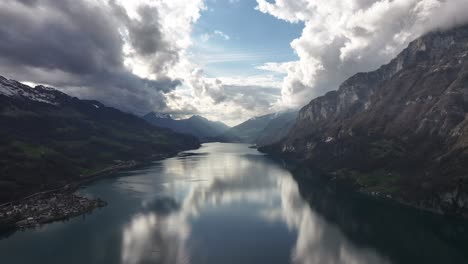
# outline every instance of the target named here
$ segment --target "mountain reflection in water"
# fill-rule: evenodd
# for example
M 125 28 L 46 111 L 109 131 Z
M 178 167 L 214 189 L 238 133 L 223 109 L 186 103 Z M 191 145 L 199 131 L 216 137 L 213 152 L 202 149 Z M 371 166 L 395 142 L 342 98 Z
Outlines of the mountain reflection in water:
M 354 194 L 342 193 L 318 180 L 301 181 L 300 186 L 291 173 L 247 145 L 213 143 L 204 145 L 201 149 L 156 163 L 145 169 L 121 174 L 119 178 L 105 180 L 83 190 L 85 194 L 101 197 L 109 202 L 109 206 L 85 219 L 74 219 L 69 222 L 49 225 L 38 231 L 26 231 L 0 241 L 0 251 L 9 263 L 27 263 L 38 259 L 53 263 L 172 263 L 302 263 L 306 264 L 373 263 L 461 263 L 466 261 L 466 222 L 446 219 L 416 212 L 393 205 L 374 201 Z M 47 240 L 50 247 L 63 242 L 63 237 L 70 237 L 64 250 L 55 257 L 51 257 L 38 250 L 32 249 L 29 257 L 17 258 L 19 252 L 33 248 L 39 239 Z M 67 252 L 78 247 L 83 253 L 71 259 Z M 309 180 L 311 172 L 295 171 L 296 176 L 307 174 Z M 86 243 L 86 241 L 99 241 L 99 243 Z

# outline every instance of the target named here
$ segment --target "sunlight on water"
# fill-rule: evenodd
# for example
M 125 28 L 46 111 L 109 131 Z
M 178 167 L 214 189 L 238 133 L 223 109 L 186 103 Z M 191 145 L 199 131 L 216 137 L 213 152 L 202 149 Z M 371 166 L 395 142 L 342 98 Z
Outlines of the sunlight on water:
M 228 208 L 233 204 L 241 204 L 254 209 L 249 211 L 260 222 L 279 222 L 290 231 L 297 233 L 297 239 L 291 251 L 291 261 L 295 263 L 388 263 L 384 259 L 371 250 L 357 248 L 347 241 L 336 227 L 328 224 L 309 208 L 300 196 L 297 184 L 291 176 L 289 172 L 271 163 L 258 161 L 264 158 L 257 151 L 248 149 L 245 145 L 225 145 L 211 144 L 194 153 L 203 154 L 164 161 L 161 165 L 165 176 L 176 180 L 166 185 L 165 197 L 149 197 L 143 201 L 143 206 L 157 206 L 159 213 L 153 212 L 135 215 L 128 225 L 124 228 L 122 259 L 122 263 L 140 263 L 144 262 L 165 263 L 190 263 L 190 245 L 191 223 L 194 219 L 206 217 L 204 213 L 208 208 L 216 213 L 217 208 Z M 228 238 L 220 234 L 220 243 Z M 179 200 L 172 199 L 179 196 Z
M 50 224 L 38 229 L 15 233 L 0 240 L 0 253 L 3 263 L 112 263 L 135 264 L 146 263 L 169 264 L 197 263 L 220 264 L 254 263 L 341 264 L 376 264 L 399 263 L 462 263 L 466 258 L 463 249 L 466 239 L 454 234 L 465 234 L 466 224 L 421 215 L 397 207 L 381 204 L 369 199 L 353 198 L 347 194 L 340 194 L 316 183 L 299 185 L 291 173 L 262 154 L 246 145 L 213 143 L 204 145 L 199 150 L 186 152 L 176 157 L 154 163 L 150 166 L 122 173 L 95 183 L 80 191 L 86 195 L 102 198 L 108 202 L 108 206 L 89 215 L 72 219 L 66 222 Z M 56 249 L 56 253 L 50 254 L 50 248 Z

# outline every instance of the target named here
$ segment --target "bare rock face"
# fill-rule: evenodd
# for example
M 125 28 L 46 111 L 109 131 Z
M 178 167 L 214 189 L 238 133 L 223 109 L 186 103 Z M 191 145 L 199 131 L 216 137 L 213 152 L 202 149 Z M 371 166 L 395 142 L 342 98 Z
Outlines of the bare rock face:
M 301 110 L 295 125 L 285 140 L 279 144 L 264 149 L 270 152 L 291 157 L 322 168 L 329 172 L 352 171 L 367 177 L 355 176 L 355 180 L 369 179 L 369 173 L 383 169 L 385 174 L 398 175 L 391 184 L 385 183 L 391 192 L 412 201 L 421 201 L 438 197 L 443 201 L 448 193 L 463 193 L 468 183 L 468 25 L 443 32 L 432 32 L 414 41 L 390 63 L 373 72 L 356 74 L 341 85 L 337 91 L 333 91 L 313 100 Z M 378 178 L 375 182 L 386 181 Z

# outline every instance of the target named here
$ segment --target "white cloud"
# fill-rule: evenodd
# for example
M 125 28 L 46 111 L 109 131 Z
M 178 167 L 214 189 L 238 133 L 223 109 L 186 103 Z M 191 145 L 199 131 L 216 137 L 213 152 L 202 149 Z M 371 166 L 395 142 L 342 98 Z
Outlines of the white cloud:
M 158 23 L 162 37 L 171 47 L 172 56 L 176 58 L 175 62 L 167 67 L 166 73 L 176 78 L 181 78 L 178 73 L 173 71 L 174 65 L 182 62 L 186 56 L 186 50 L 192 45 L 191 34 L 193 24 L 197 21 L 205 7 L 203 0 L 183 1 L 185 0 L 158 1 L 144 0 L 118 0 L 119 3 L 124 6 L 127 12 L 138 19 L 139 17 L 137 10 L 142 5 L 147 5 L 157 9 Z M 145 57 L 141 57 L 134 56 L 130 47 L 127 58 L 126 63 L 138 76 L 149 78 L 154 78 L 154 68 L 161 64 L 161 59 L 164 59 L 165 54 L 158 53 Z
M 299 61 L 283 63 L 268 63 L 257 68 L 264 70 L 287 74 L 284 80 L 282 88 L 282 104 L 290 106 L 302 106 L 312 99 L 328 91 L 337 89 L 340 83 L 357 72 L 372 70 L 387 62 L 407 46 L 409 42 L 431 30 L 447 28 L 468 22 L 468 0 L 362 0 L 329 0 L 325 1 L 305 0 L 278 0 L 274 2 L 263 0 L 257 0 L 257 9 L 262 12 L 292 23 L 304 23 L 304 27 L 301 37 L 292 41 L 291 46 L 299 57 Z
M 282 74 L 287 74 L 291 69 L 293 67 L 297 64 L 293 61 L 291 62 L 278 63 L 272 62 L 266 63 L 262 65 L 255 67 L 258 69 L 271 72 Z
M 169 94 L 168 99 L 168 104 L 171 109 L 171 113 L 179 117 L 186 117 L 192 114 L 198 113 L 212 120 L 224 122 L 229 125 L 236 125 L 254 116 L 276 111 L 273 104 L 279 100 L 281 95 L 280 85 L 281 81 L 272 76 L 226 77 L 210 78 L 205 75 L 202 69 L 198 68 L 192 72 L 190 79 L 187 80 L 185 89 L 178 89 Z
M 268 74 L 258 74 L 260 75 L 238 76 L 228 76 L 224 77 L 224 75 L 216 78 L 220 80 L 226 85 L 237 86 L 255 86 L 269 88 L 281 89 L 282 79 L 274 75 Z
M 258 115 L 270 111 L 271 104 L 279 99 L 279 91 L 262 90 L 263 86 L 273 84 L 279 88 L 280 80 L 275 80 L 270 76 L 255 76 L 246 78 L 236 77 L 228 77 L 210 78 L 205 75 L 203 68 L 203 59 L 191 57 L 188 51 L 192 44 L 191 35 L 193 25 L 206 7 L 203 0 L 189 1 L 180 0 L 162 1 L 139 0 L 133 1 L 119 0 L 132 17 L 139 20 L 138 7 L 143 4 L 155 7 L 158 11 L 160 28 L 164 39 L 175 53 L 176 60 L 165 69 L 164 73 L 172 78 L 183 80 L 182 86 L 167 94 L 165 99 L 167 104 L 167 109 L 159 109 L 155 104 L 155 111 L 171 112 L 176 116 L 185 117 L 195 114 L 200 114 L 208 118 L 225 122 L 231 125 L 238 124 L 254 115 Z M 126 63 L 129 68 L 137 75 L 147 78 L 156 78 L 153 67 L 158 62 L 157 58 L 163 54 L 153 54 L 147 57 L 135 56 L 130 46 Z M 214 54 L 206 58 L 207 61 L 223 61 L 237 59 L 246 59 L 262 55 L 219 54 Z M 225 40 L 230 40 L 230 36 L 219 29 L 201 36 L 202 41 L 206 42 L 214 38 Z M 257 100 L 259 94 L 263 98 Z
M 213 33 L 218 36 L 226 40 L 229 40 L 230 38 L 230 36 L 221 31 L 217 30 L 216 29 Z
M 200 37 L 203 42 L 207 42 L 208 41 L 214 37 L 217 37 L 226 40 L 230 40 L 230 36 L 219 30 L 215 30 L 211 33 L 205 33 L 200 36 Z
M 282 106 L 288 107 L 301 106 L 312 98 L 337 87 L 345 79 L 358 71 L 366 71 L 374 69 L 388 61 L 414 38 L 434 28 L 445 28 L 467 21 L 468 0 L 314 0 L 257 0 L 259 10 L 291 23 L 304 23 L 304 28 L 301 37 L 292 41 L 291 45 L 300 60 L 281 63 L 270 62 L 256 67 L 266 73 L 247 76 L 206 76 L 201 69 L 210 64 L 240 62 L 246 64 L 284 55 L 277 51 L 226 50 L 222 45 L 217 46 L 204 43 L 207 52 L 192 54 L 188 51 L 192 45 L 192 28 L 204 11 L 209 11 L 202 0 L 103 0 L 23 1 L 7 0 L 0 1 L 3 23 L 0 29 L 5 31 L 0 59 L 0 71 L 10 77 L 24 81 L 54 85 L 78 97 L 97 99 L 124 110 L 140 114 L 146 111 L 164 111 L 184 115 L 195 113 L 234 124 L 251 117 L 273 111 Z M 202 34 L 199 39 L 206 42 L 214 38 L 224 41 L 232 40 L 231 35 L 218 29 Z M 52 38 L 41 31 L 50 32 L 49 25 L 56 25 Z M 69 44 L 76 47 L 70 53 Z
M 278 56 L 283 56 L 288 55 L 287 53 L 272 51 L 253 52 L 245 51 L 226 51 L 222 49 L 218 50 L 211 48 L 208 53 L 206 50 L 203 54 L 192 54 L 189 58 L 193 61 L 197 61 L 199 64 L 204 65 L 217 63 L 232 62 L 253 62 L 261 60 L 265 60 L 272 57 Z

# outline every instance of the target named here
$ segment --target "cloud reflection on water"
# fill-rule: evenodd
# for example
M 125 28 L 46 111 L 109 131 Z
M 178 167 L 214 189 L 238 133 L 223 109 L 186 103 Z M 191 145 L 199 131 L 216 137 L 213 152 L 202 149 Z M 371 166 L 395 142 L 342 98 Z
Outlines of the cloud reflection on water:
M 152 177 L 166 177 L 165 182 L 169 182 L 165 188 L 164 198 L 154 197 L 154 193 L 148 192 L 148 200 L 142 203 L 148 208 L 147 212 L 135 215 L 123 230 L 122 255 L 122 262 L 131 264 L 138 263 L 191 263 L 191 254 L 197 253 L 193 248 L 201 245 L 189 245 L 193 219 L 205 217 L 204 212 L 208 209 L 226 208 L 235 203 L 257 206 L 261 209 L 256 212 L 258 221 L 267 223 L 276 222 L 282 223 L 291 231 L 297 232 L 296 245 L 292 245 L 291 262 L 309 264 L 390 263 L 379 255 L 374 250 L 357 247 L 335 226 L 326 222 L 318 213 L 314 212 L 300 194 L 298 187 L 291 174 L 244 145 L 208 144 L 198 151 L 211 153 L 209 155 L 170 159 L 161 162 L 162 170 Z M 224 234 L 219 234 L 221 239 Z

